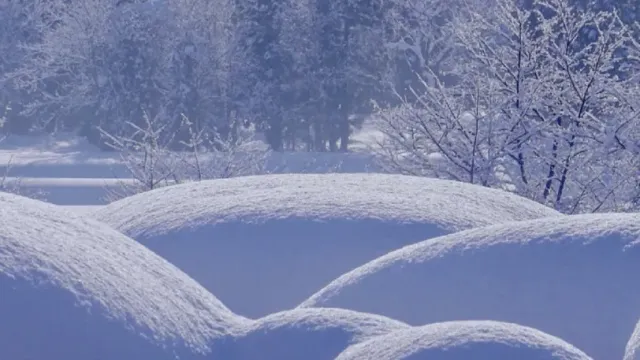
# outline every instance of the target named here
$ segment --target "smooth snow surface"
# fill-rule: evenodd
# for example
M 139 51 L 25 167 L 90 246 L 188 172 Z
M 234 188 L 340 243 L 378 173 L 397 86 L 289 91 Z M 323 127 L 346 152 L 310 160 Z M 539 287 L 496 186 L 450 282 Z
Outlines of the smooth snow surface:
M 33 178 L 27 177 L 8 177 L 4 179 L 6 185 L 18 189 L 23 193 L 33 198 L 62 206 L 99 206 L 108 203 L 108 198 L 109 192 L 117 192 L 121 190 L 124 185 L 136 184 L 133 179 L 120 179 L 112 178 L 108 179 L 94 178 L 51 178 L 37 177 Z
M 627 344 L 625 352 L 624 360 L 640 360 L 640 320 L 636 326 L 636 327 Z
M 67 210 L 81 214 L 91 214 L 91 213 L 96 211 L 102 207 L 102 205 L 85 205 L 87 206 L 79 205 L 70 205 L 66 206 L 60 205 L 60 207 L 66 210 Z
M 94 213 L 95 217 L 145 245 L 179 267 L 210 290 L 236 313 L 255 318 L 293 307 L 339 275 L 387 252 L 424 239 L 464 229 L 509 221 L 561 215 L 554 210 L 505 192 L 461 183 L 398 175 L 366 174 L 289 174 L 243 177 L 178 185 L 147 192 L 112 203 Z
M 0 142 L 0 173 L 16 177 L 25 178 L 63 178 L 69 185 L 71 179 L 87 178 L 93 182 L 98 179 L 110 180 L 112 178 L 128 179 L 131 174 L 118 151 L 102 151 L 83 138 L 71 133 L 58 133 L 54 135 L 36 136 L 32 135 L 24 136 L 12 135 Z M 366 153 L 296 152 L 270 152 L 267 157 L 264 171 L 271 173 L 320 173 L 335 172 L 346 173 L 375 172 L 378 168 L 371 154 Z M 57 194 L 61 187 L 51 186 L 51 193 L 55 201 L 64 198 Z M 259 147 L 269 147 L 257 135 L 255 145 Z M 33 181 L 29 181 L 29 187 L 37 184 Z M 206 155 L 202 154 L 201 160 L 206 161 Z M 99 204 L 103 203 L 88 203 L 86 199 L 84 204 Z
M 234 334 L 249 322 L 245 319 L 234 315 L 211 294 L 174 266 L 129 238 L 94 220 L 88 220 L 75 213 L 53 205 L 5 193 L 0 193 L 0 359 L 125 360 L 161 359 L 197 359 L 211 350 L 210 345 L 217 339 Z
M 565 216 L 490 226 L 440 237 L 405 247 L 374 260 L 338 278 L 303 303 L 300 307 L 338 307 L 379 314 L 416 325 L 455 320 L 491 320 L 511 322 L 535 328 L 561 338 L 577 346 L 596 359 L 622 359 L 626 343 L 640 315 L 640 287 L 636 278 L 640 272 L 640 213 Z
M 409 328 L 406 324 L 377 315 L 367 314 L 340 309 L 296 309 L 270 315 L 257 321 L 246 329 L 244 333 L 224 343 L 214 352 L 215 358 L 229 360 L 301 360 L 332 360 L 350 345 L 392 332 Z
M 535 329 L 514 324 L 489 321 L 458 321 L 432 324 L 420 327 L 397 331 L 350 347 L 337 357 L 336 360 L 467 360 L 473 359 L 500 360 L 590 360 L 588 356 L 578 349 L 562 340 Z

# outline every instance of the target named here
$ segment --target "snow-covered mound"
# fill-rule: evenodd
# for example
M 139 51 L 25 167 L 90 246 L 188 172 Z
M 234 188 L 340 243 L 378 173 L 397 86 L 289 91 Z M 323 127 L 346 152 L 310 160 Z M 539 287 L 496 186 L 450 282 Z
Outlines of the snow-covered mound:
M 154 190 L 114 202 L 95 212 L 95 217 L 143 244 L 179 267 L 210 290 L 237 313 L 252 317 L 259 317 L 278 311 L 289 309 L 341 274 L 390 251 L 424 239 L 464 229 L 509 221 L 561 215 L 554 210 L 505 192 L 454 182 L 397 175 L 367 174 L 287 174 L 244 177 L 178 185 Z
M 350 345 L 395 331 L 410 328 L 406 324 L 377 315 L 361 313 L 340 309 L 296 309 L 270 315 L 257 321 L 247 328 L 245 332 L 229 341 L 224 342 L 214 353 L 214 358 L 229 360 L 243 360 L 247 359 L 258 360 L 297 360 L 301 359 L 310 360 L 332 360 Z
M 398 331 L 351 346 L 336 358 L 336 360 L 409 360 L 468 360 L 473 359 L 538 360 L 588 360 L 592 359 L 572 345 L 558 338 L 535 329 L 514 324 L 489 321 L 455 321 L 427 325 Z
M 105 225 L 50 204 L 0 192 L 0 359 L 63 359 L 68 360 L 107 359 L 130 360 L 147 359 L 174 359 L 177 354 L 183 359 L 194 359 L 211 350 L 210 346 L 217 339 L 235 334 L 248 324 L 248 320 L 235 315 L 206 290 L 174 266 L 136 242 Z
M 625 351 L 625 355 L 623 360 L 640 360 L 640 320 L 636 326 L 636 327 L 627 344 Z
M 69 211 L 76 212 L 79 214 L 88 214 L 90 215 L 91 213 L 96 211 L 102 207 L 104 205 L 58 205 L 62 208 Z
M 454 320 L 493 320 L 511 322 L 535 328 L 561 338 L 579 347 L 595 358 L 602 359 L 622 358 L 626 343 L 640 315 L 640 289 L 637 278 L 640 273 L 640 214 L 601 214 L 593 215 L 565 216 L 490 226 L 440 237 L 405 247 L 374 260 L 341 276 L 304 302 L 300 307 L 338 307 L 384 315 L 415 325 Z

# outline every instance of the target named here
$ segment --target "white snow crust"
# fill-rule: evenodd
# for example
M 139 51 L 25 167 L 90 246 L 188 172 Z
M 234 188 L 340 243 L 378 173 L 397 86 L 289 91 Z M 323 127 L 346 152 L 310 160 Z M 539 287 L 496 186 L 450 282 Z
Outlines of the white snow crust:
M 640 315 L 640 288 L 636 279 L 640 271 L 640 214 L 592 214 L 557 217 L 489 226 L 427 240 L 392 252 L 351 271 L 338 278 L 300 305 L 304 307 L 338 307 L 384 315 L 415 325 L 454 320 L 491 320 L 511 322 L 535 328 L 561 338 L 579 347 L 596 359 L 622 359 L 626 343 Z
M 397 331 L 351 346 L 335 359 L 340 360 L 443 360 L 497 359 L 516 360 L 591 360 L 586 354 L 565 341 L 535 329 L 510 323 L 490 321 L 456 321 L 433 324 Z
M 176 265 L 212 292 L 237 313 L 254 318 L 291 308 L 341 274 L 392 250 L 432 237 L 474 227 L 510 221 L 561 215 L 553 210 L 513 194 L 462 183 L 398 175 L 365 174 L 287 174 L 244 177 L 178 185 L 146 192 L 110 204 L 94 213 L 95 217 L 143 244 Z
M 636 326 L 634 331 L 631 336 L 627 344 L 625 351 L 625 355 L 623 360 L 640 360 L 640 320 Z
M 229 360 L 270 360 L 274 359 L 283 360 L 332 360 L 350 345 L 396 331 L 409 328 L 406 324 L 377 315 L 361 313 L 342 309 L 326 309 L 297 309 L 273 314 L 259 320 L 247 327 L 243 333 L 215 348 L 215 358 Z
M 79 214 L 89 214 L 89 215 L 94 212 L 101 208 L 104 205 L 58 205 L 62 208 L 69 211 L 75 212 Z
M 211 351 L 210 345 L 217 339 L 232 335 L 247 325 L 249 321 L 232 313 L 210 293 L 174 266 L 134 241 L 103 224 L 57 206 L 5 193 L 0 193 L 0 358 L 5 359 L 126 360 L 153 359 L 199 359 Z

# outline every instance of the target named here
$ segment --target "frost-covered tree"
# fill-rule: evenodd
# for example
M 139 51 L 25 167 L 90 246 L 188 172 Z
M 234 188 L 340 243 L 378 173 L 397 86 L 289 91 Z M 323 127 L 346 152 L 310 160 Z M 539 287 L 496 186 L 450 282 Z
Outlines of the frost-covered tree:
M 384 0 L 350 0 L 338 2 L 315 1 L 313 22 L 314 32 L 312 40 L 315 45 L 314 66 L 310 73 L 316 83 L 319 93 L 311 104 L 316 114 L 310 118 L 312 148 L 316 151 L 347 151 L 352 126 L 357 125 L 356 117 L 350 116 L 368 110 L 371 97 L 380 96 L 382 68 L 386 65 L 384 55 Z
M 386 171 L 415 175 L 444 178 L 490 186 L 501 186 L 503 178 L 502 159 L 505 155 L 505 146 L 516 134 L 501 128 L 497 89 L 481 75 L 470 76 L 453 86 L 447 86 L 434 76 L 429 83 L 423 79 L 422 87 L 429 90 L 423 93 L 414 93 L 416 102 L 404 101 L 402 105 L 388 109 L 381 110 L 378 114 L 378 127 L 386 135 L 376 149 L 382 160 L 381 164 Z
M 289 150 L 295 150 L 308 147 L 310 143 L 309 132 L 309 125 L 312 119 L 319 111 L 315 106 L 315 101 L 321 93 L 320 85 L 312 75 L 317 65 L 316 59 L 319 49 L 319 44 L 315 41 L 316 31 L 314 27 L 315 17 L 314 7 L 317 0 L 288 0 L 283 2 L 276 16 L 276 20 L 279 25 L 279 31 L 274 50 L 274 56 L 280 59 L 285 67 L 280 73 L 280 77 L 275 79 L 276 85 L 272 94 L 273 101 L 278 104 L 280 118 L 275 126 L 281 128 L 282 149 Z M 275 133 L 271 133 L 271 138 L 276 138 Z
M 43 118 L 42 122 L 71 130 L 80 128 L 83 134 L 97 141 L 99 128 L 113 135 L 124 135 L 132 130 L 128 123 L 140 121 L 145 113 L 163 124 L 165 138 L 177 134 L 173 145 L 179 146 L 180 136 L 187 136 L 187 130 L 181 127 L 181 114 L 186 114 L 197 127 L 230 133 L 229 114 L 241 106 L 237 102 L 246 86 L 242 43 L 232 1 L 211 3 L 206 1 L 136 1 L 84 0 L 56 14 L 58 26 L 44 36 L 42 42 L 28 46 L 29 58 L 13 75 L 23 90 L 39 95 L 31 105 L 33 112 L 39 114 L 54 114 L 53 118 Z
M 140 121 L 143 113 L 164 115 L 167 132 L 178 132 L 177 141 L 189 132 L 182 126 L 181 114 L 187 115 L 196 127 L 233 135 L 231 115 L 254 123 L 274 149 L 346 150 L 353 120 L 352 113 L 368 111 L 370 96 L 382 97 L 379 85 L 385 64 L 384 47 L 386 0 L 351 0 L 342 2 L 309 0 L 228 0 L 212 2 L 201 0 L 83 0 L 72 3 L 66 0 L 22 0 L 1 5 L 14 10 L 27 3 L 59 4 L 55 11 L 47 11 L 47 31 L 37 36 L 38 41 L 12 43 L 13 48 L 21 50 L 25 61 L 11 61 L 19 66 L 10 69 L 10 78 L 23 99 L 30 115 L 38 118 L 40 127 L 48 129 L 82 130 L 82 134 L 97 139 L 98 127 L 115 134 L 132 131 L 126 123 Z M 34 11 L 29 10 L 27 19 L 33 18 Z M 2 32 L 8 34 L 19 30 Z
M 451 39 L 452 35 L 446 26 L 453 18 L 460 6 L 460 2 L 456 1 L 424 0 L 395 0 L 388 3 L 385 15 L 387 22 L 387 31 L 384 37 L 388 60 L 386 80 L 390 83 L 391 90 L 402 98 L 413 96 L 412 92 L 420 90 L 422 81 L 433 84 L 434 79 L 430 73 L 440 74 L 444 71 L 452 58 L 454 47 Z
M 29 96 L 14 86 L 10 73 L 19 68 L 28 58 L 29 54 L 26 50 L 25 46 L 40 42 L 46 32 L 56 26 L 56 16 L 64 7 L 64 2 L 56 0 L 1 0 L 0 5 L 0 106 L 5 112 L 6 123 L 5 130 L 7 131 L 24 133 L 29 130 L 33 120 L 20 114 L 23 109 L 23 104 Z
M 162 45 L 162 22 L 152 4 L 120 4 L 106 0 L 82 0 L 55 14 L 57 26 L 43 35 L 42 41 L 27 47 L 28 55 L 25 62 L 13 75 L 21 89 L 35 95 L 37 100 L 30 104 L 30 112 L 41 115 L 42 124 L 51 128 L 68 127 L 72 129 L 83 127 L 87 135 L 97 126 L 116 128 L 128 120 L 141 118 L 141 110 L 151 111 L 157 98 L 158 81 L 156 75 L 162 73 L 159 62 Z
M 125 123 L 138 121 L 143 118 L 145 113 L 161 121 L 169 121 L 158 118 L 168 115 L 167 103 L 162 91 L 167 87 L 165 58 L 170 39 L 166 29 L 166 24 L 169 18 L 168 11 L 161 6 L 163 2 L 150 2 L 139 4 L 123 4 L 112 10 L 106 24 L 105 42 L 96 46 L 93 64 L 95 68 L 87 70 L 94 73 L 96 81 L 90 85 L 89 93 L 94 94 L 93 103 L 87 108 L 94 113 L 90 114 L 95 120 L 78 119 L 85 125 L 85 134 L 90 135 L 94 126 L 98 125 L 115 133 L 125 131 Z
M 203 127 L 199 129 L 195 128 L 194 123 L 184 115 L 181 116 L 182 126 L 187 129 L 187 138 L 179 141 L 183 146 L 183 150 L 175 151 L 170 146 L 175 137 L 167 138 L 164 134 L 171 125 L 161 113 L 152 118 L 145 112 L 142 121 L 126 123 L 132 130 L 125 135 L 114 135 L 99 128 L 107 146 L 118 152 L 130 178 L 121 180 L 116 188 L 108 189 L 107 200 L 113 201 L 142 192 L 149 191 L 157 188 L 186 182 L 260 174 L 265 172 L 265 164 L 269 153 L 263 144 L 253 140 L 254 130 L 249 126 L 233 126 L 234 133 L 221 134 Z
M 418 73 L 420 86 L 411 88 L 414 99 L 404 99 L 401 107 L 382 112 L 381 121 L 387 142 L 381 148 L 383 162 L 399 171 L 431 175 L 508 189 L 568 213 L 620 209 L 626 205 L 637 178 L 636 165 L 637 157 L 626 134 L 634 131 L 640 125 L 637 111 L 629 99 L 631 83 L 620 76 L 625 70 L 631 78 L 628 53 L 633 39 L 632 31 L 613 12 L 576 6 L 567 0 L 534 1 L 529 3 L 511 0 L 498 0 L 487 13 L 467 6 L 449 25 L 451 41 L 459 57 L 454 68 L 444 74 L 455 80 L 452 85 L 443 85 L 443 76 L 425 65 L 425 70 L 431 77 Z
M 168 3 L 171 14 L 166 25 L 171 31 L 168 40 L 166 69 L 170 69 L 166 77 L 163 96 L 168 100 L 172 123 L 171 130 L 185 136 L 188 129 L 184 128 L 183 116 L 187 116 L 197 131 L 204 129 L 214 130 L 229 134 L 232 120 L 231 113 L 238 113 L 247 97 L 246 67 L 244 60 L 247 54 L 238 30 L 239 24 L 234 21 L 235 9 L 232 1 L 219 1 L 215 3 L 197 0 L 193 1 L 181 0 Z
M 618 208 L 621 200 L 614 189 L 625 189 L 625 183 L 633 178 L 626 167 L 619 168 L 619 160 L 626 157 L 627 150 L 621 141 L 621 133 L 637 127 L 640 123 L 635 110 L 627 105 L 616 89 L 626 85 L 619 79 L 621 70 L 628 61 L 624 53 L 628 51 L 633 34 L 614 12 L 585 9 L 573 6 L 562 0 L 550 0 L 537 3 L 549 24 L 548 31 L 552 34 L 549 46 L 550 69 L 554 76 L 550 95 L 555 98 L 556 126 L 550 130 L 549 136 L 551 143 L 550 151 L 545 151 L 548 169 L 543 192 L 544 200 L 567 212 L 585 211 Z
M 540 54 L 543 40 L 537 39 L 531 28 L 535 18 L 532 10 L 519 11 L 507 0 L 497 4 L 490 14 L 480 13 L 471 7 L 466 7 L 454 18 L 450 18 L 448 23 L 442 24 L 441 36 L 449 51 L 454 51 L 459 55 L 454 69 L 442 69 L 438 55 L 431 63 L 428 57 L 417 62 L 414 75 L 418 84 L 409 86 L 407 90 L 411 96 L 399 93 L 402 113 L 416 113 L 407 125 L 398 125 L 396 116 L 388 117 L 385 111 L 382 117 L 383 130 L 391 144 L 397 139 L 402 139 L 407 150 L 400 158 L 409 161 L 413 155 L 423 157 L 425 162 L 420 167 L 420 161 L 411 166 L 426 169 L 441 168 L 451 163 L 464 170 L 468 175 L 454 175 L 456 171 L 449 171 L 449 176 L 464 181 L 476 182 L 479 178 L 472 175 L 478 170 L 470 167 L 473 157 L 480 153 L 473 140 L 482 132 L 467 128 L 487 126 L 491 130 L 488 135 L 506 137 L 500 141 L 487 141 L 493 148 L 501 148 L 502 153 L 494 156 L 505 157 L 507 144 L 513 144 L 516 151 L 512 156 L 516 162 L 522 163 L 520 179 L 527 183 L 524 164 L 524 151 L 518 151 L 521 142 L 528 136 L 527 129 L 533 109 L 532 104 L 540 99 L 538 94 L 544 81 L 540 77 L 545 75 L 543 58 Z M 446 143 L 454 147 L 462 144 L 448 139 L 456 133 L 460 133 L 464 139 L 473 139 L 466 151 L 443 151 Z M 426 52 L 419 47 L 410 49 L 413 59 Z M 432 40 L 426 35 L 421 35 L 427 39 L 418 38 L 420 42 L 438 42 L 437 38 Z M 423 15 L 430 19 L 437 14 L 427 12 Z M 407 141 L 406 130 L 413 134 Z M 408 126 L 415 121 L 421 126 Z M 429 148 L 428 153 L 424 154 L 423 148 Z M 451 86 L 444 84 L 449 78 Z M 394 46 L 407 46 L 393 43 Z
M 124 135 L 115 135 L 98 127 L 106 145 L 119 153 L 123 164 L 127 169 L 130 179 L 120 180 L 118 188 L 109 190 L 107 197 L 109 201 L 113 201 L 142 192 L 182 182 L 178 158 L 169 149 L 167 140 L 163 135 L 168 124 L 164 120 L 162 115 L 156 114 L 153 118 L 148 114 L 144 112 L 142 121 L 130 121 L 125 124 L 132 129 Z
M 250 50 L 247 77 L 252 80 L 249 85 L 252 95 L 248 104 L 253 110 L 253 117 L 265 134 L 268 142 L 276 150 L 306 149 L 316 151 L 347 149 L 352 122 L 350 116 L 353 112 L 360 111 L 368 102 L 379 68 L 375 68 L 377 57 L 372 55 L 381 49 L 381 42 L 373 41 L 382 33 L 376 19 L 381 17 L 378 0 L 334 2 L 310 0 L 299 1 L 285 0 L 272 1 L 252 0 L 238 0 L 243 33 Z
M 284 9 L 285 0 L 270 1 L 264 0 L 237 0 L 237 20 L 239 24 L 238 30 L 247 48 L 246 65 L 244 75 L 248 80 L 247 84 L 249 91 L 246 103 L 253 121 L 257 123 L 266 136 L 267 141 L 274 150 L 282 150 L 285 127 L 282 116 L 283 108 L 281 85 L 292 65 L 280 47 L 281 28 L 279 23 L 280 17 Z

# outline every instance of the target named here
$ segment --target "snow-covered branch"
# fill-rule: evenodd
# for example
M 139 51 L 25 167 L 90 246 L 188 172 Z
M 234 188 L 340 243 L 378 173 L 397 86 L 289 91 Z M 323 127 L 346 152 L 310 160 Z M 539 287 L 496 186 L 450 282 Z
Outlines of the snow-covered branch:
M 121 160 L 134 182 L 122 180 L 119 188 L 108 194 L 108 200 L 115 200 L 141 192 L 155 189 L 159 187 L 175 184 L 182 181 L 178 174 L 179 164 L 179 159 L 168 149 L 167 145 L 171 139 L 165 138 L 166 128 L 160 114 L 152 118 L 145 112 L 143 118 L 142 126 L 132 122 L 126 122 L 132 129 L 124 135 L 112 134 L 102 128 L 98 129 L 102 135 L 107 146 L 120 154 Z
M 380 157 L 389 170 L 447 178 L 489 186 L 505 188 L 568 213 L 630 209 L 638 191 L 638 131 L 640 124 L 637 100 L 638 82 L 636 63 L 637 43 L 630 26 L 620 21 L 616 14 L 589 8 L 579 8 L 564 0 L 536 1 L 528 7 L 515 0 L 496 0 L 489 11 L 479 12 L 476 7 L 468 6 L 448 23 L 451 45 L 460 56 L 446 78 L 424 65 L 418 73 L 419 86 L 411 87 L 411 97 L 402 97 L 401 106 L 381 111 L 380 122 L 386 141 L 378 147 Z M 429 73 L 431 81 L 425 81 L 421 73 Z M 446 84 L 444 79 L 456 79 Z
M 180 175 L 188 181 L 197 181 L 209 179 L 224 178 L 261 174 L 265 172 L 267 158 L 270 152 L 267 145 L 255 139 L 255 127 L 246 125 L 237 120 L 232 123 L 229 131 L 225 134 L 215 131 L 208 131 L 204 128 L 197 132 L 188 118 L 183 117 L 184 125 L 189 131 L 189 140 L 182 143 L 188 151 L 181 154 L 183 174 Z
M 182 116 L 182 125 L 189 134 L 188 140 L 180 141 L 185 149 L 181 151 L 172 149 L 169 145 L 173 143 L 173 133 L 168 129 L 162 112 L 152 118 L 146 112 L 141 125 L 131 122 L 127 123 L 133 130 L 122 135 L 114 135 L 103 129 L 100 131 L 107 145 L 119 153 L 131 179 L 122 179 L 117 190 L 110 190 L 106 200 L 111 201 L 138 193 L 185 182 L 259 174 L 264 172 L 265 163 L 269 152 L 265 144 L 253 140 L 253 130 L 240 126 L 232 126 L 233 130 L 224 135 L 205 128 L 198 130 L 186 116 Z

